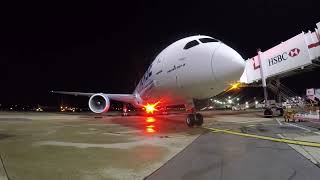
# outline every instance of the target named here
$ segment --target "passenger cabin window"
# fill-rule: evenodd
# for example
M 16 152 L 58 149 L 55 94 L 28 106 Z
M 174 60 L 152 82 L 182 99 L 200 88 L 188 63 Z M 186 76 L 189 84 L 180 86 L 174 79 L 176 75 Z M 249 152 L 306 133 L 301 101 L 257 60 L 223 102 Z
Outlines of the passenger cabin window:
M 199 41 L 203 43 L 216 42 L 218 42 L 218 40 L 211 38 L 200 38 Z
M 184 47 L 183 49 L 189 49 L 199 44 L 199 42 L 195 40 L 188 42 Z

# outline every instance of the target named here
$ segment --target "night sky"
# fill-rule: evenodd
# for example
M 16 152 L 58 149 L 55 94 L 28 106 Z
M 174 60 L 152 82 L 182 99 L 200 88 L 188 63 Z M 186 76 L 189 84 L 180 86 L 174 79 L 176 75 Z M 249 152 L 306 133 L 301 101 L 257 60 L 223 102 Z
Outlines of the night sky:
M 294 36 L 302 31 L 313 30 L 320 20 L 318 0 L 310 1 L 275 0 L 235 1 L 167 1 L 107 1 L 103 4 L 99 3 L 82 3 L 78 2 L 70 3 L 50 3 L 46 1 L 42 3 L 18 2 L 11 4 L 0 4 L 0 88 L 0 104 L 38 104 L 57 105 L 59 96 L 49 94 L 50 90 L 116 93 L 131 93 L 139 79 L 144 73 L 147 67 L 161 50 L 173 42 L 186 36 L 202 34 L 211 36 L 221 40 L 236 50 L 246 59 L 255 55 L 257 47 L 266 50 Z M 304 92 L 305 87 L 320 87 L 320 73 L 314 72 L 282 81 L 288 86 L 300 92 Z M 305 78 L 318 76 L 311 81 Z M 301 85 L 297 86 L 297 80 L 303 81 Z

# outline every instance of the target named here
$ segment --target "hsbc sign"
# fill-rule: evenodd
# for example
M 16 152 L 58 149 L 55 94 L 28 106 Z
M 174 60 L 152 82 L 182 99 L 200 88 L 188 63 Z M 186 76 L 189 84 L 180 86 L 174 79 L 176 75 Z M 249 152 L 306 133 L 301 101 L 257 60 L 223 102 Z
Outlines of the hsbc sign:
M 300 51 L 300 49 L 296 48 L 293 49 L 288 52 L 285 52 L 269 59 L 268 60 L 269 66 L 272 66 L 288 59 L 288 56 L 292 58 L 299 55 Z
M 314 52 L 310 51 L 308 47 L 306 38 L 306 34 L 302 32 L 288 40 L 277 45 L 263 52 L 260 52 L 255 56 L 251 58 L 246 61 L 246 82 L 251 83 L 261 79 L 262 72 L 265 77 L 268 78 L 285 74 L 292 71 L 296 69 L 300 69 L 309 65 L 313 63 L 312 62 Z M 245 81 L 245 74 L 242 80 Z

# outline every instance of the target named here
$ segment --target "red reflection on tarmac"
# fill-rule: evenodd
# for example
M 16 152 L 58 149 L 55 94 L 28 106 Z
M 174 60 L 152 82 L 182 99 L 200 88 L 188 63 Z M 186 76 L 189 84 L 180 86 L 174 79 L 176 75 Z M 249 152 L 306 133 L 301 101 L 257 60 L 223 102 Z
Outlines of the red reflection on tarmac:
M 145 127 L 146 128 L 146 132 L 150 134 L 157 132 L 155 131 L 155 127 L 154 122 L 155 124 L 156 120 L 154 117 L 147 117 L 145 121 L 147 123 Z
M 146 131 L 148 133 L 155 133 L 156 131 L 152 128 L 148 128 L 147 126 Z
M 152 117 L 147 117 L 146 120 L 147 123 L 152 123 L 156 121 L 156 119 Z

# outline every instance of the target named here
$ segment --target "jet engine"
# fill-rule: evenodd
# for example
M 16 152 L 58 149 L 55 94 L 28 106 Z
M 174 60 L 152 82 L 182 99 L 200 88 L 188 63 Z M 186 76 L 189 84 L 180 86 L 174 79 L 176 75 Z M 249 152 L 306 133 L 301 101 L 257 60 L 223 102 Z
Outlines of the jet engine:
M 107 112 L 110 106 L 110 102 L 108 97 L 105 95 L 101 93 L 97 94 L 95 94 L 91 96 L 88 103 L 89 105 L 90 110 L 95 113 L 100 113 Z

